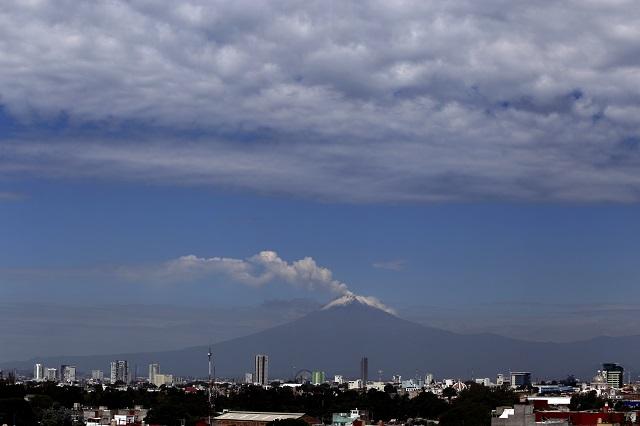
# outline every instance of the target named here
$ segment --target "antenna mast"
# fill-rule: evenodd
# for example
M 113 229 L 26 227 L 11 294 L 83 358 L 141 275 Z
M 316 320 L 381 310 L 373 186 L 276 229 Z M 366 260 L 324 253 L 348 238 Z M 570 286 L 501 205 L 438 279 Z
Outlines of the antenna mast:
M 212 425 L 211 409 L 212 407 L 212 391 L 211 387 L 212 375 L 212 366 L 211 359 L 212 355 L 211 351 L 211 347 L 209 347 L 208 354 L 207 353 L 208 359 L 208 405 L 209 403 L 208 412 L 209 413 L 208 420 L 208 425 Z

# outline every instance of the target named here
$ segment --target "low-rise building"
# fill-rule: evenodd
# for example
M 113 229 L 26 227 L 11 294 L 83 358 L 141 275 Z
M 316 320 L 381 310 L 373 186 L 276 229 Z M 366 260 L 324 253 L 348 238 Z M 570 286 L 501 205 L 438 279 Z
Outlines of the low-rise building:
M 564 426 L 568 426 L 569 422 L 565 419 L 542 419 L 538 421 L 534 412 L 534 405 L 528 405 L 518 404 L 513 407 L 499 407 L 492 413 L 491 426 L 530 426 L 543 425 Z
M 351 426 L 354 422 L 359 421 L 364 422 L 368 421 L 368 414 L 365 410 L 361 410 L 357 409 L 353 409 L 348 413 L 332 413 L 332 426 Z
M 308 425 L 317 425 L 321 423 L 318 419 L 311 417 L 304 413 L 289 413 L 269 412 L 237 411 L 225 410 L 222 414 L 215 417 L 216 426 L 265 426 L 270 422 L 277 420 L 293 419 L 305 421 Z

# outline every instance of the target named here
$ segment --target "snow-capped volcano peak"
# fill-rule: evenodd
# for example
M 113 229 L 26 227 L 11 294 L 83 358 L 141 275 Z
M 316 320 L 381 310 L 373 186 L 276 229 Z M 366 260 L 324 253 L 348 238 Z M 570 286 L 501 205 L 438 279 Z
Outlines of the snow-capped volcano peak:
M 396 315 L 395 311 L 391 308 L 383 304 L 381 301 L 374 297 L 357 295 L 353 293 L 349 292 L 348 293 L 332 301 L 323 307 L 322 310 L 325 310 L 337 307 L 342 307 L 351 305 L 358 304 L 370 307 L 381 310 L 392 315 Z

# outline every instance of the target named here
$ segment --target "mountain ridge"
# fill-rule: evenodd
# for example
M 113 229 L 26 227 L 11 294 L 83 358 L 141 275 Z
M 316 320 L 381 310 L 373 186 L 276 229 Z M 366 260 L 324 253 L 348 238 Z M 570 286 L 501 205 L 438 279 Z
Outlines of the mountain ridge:
M 217 369 L 222 377 L 242 377 L 244 373 L 253 370 L 253 356 L 259 352 L 270 356 L 269 367 L 272 378 L 290 379 L 300 369 L 316 370 L 353 377 L 359 376 L 359 361 L 362 356 L 369 357 L 370 377 L 376 376 L 375 371 L 382 370 L 387 378 L 396 373 L 413 378 L 417 370 L 421 375 L 430 372 L 439 377 L 494 377 L 496 373 L 520 370 L 531 371 L 534 377 L 547 378 L 562 378 L 571 373 L 587 378 L 593 375 L 602 362 L 616 361 L 622 363 L 627 369 L 634 370 L 640 350 L 640 336 L 598 338 L 568 343 L 534 342 L 520 340 L 489 333 L 483 334 L 460 334 L 411 322 L 376 307 L 355 300 L 314 311 L 296 320 L 245 336 L 239 337 L 212 345 Z M 73 364 L 85 372 L 99 368 L 107 370 L 109 360 L 124 359 L 144 370 L 147 363 L 160 362 L 163 371 L 181 376 L 204 376 L 206 372 L 206 355 L 208 348 L 203 345 L 170 351 L 125 353 L 104 355 L 44 357 L 0 364 L 0 368 L 14 367 L 24 370 L 31 370 L 35 361 L 50 366 Z

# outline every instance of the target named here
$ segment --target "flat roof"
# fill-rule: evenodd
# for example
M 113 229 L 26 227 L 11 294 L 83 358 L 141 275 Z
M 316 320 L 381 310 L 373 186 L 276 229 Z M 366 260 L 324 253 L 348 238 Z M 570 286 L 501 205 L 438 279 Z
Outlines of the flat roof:
M 229 411 L 215 417 L 216 420 L 250 421 L 264 422 L 268 422 L 276 420 L 289 419 L 297 419 L 303 417 L 306 413 L 290 413 L 268 412 L 240 411 Z

